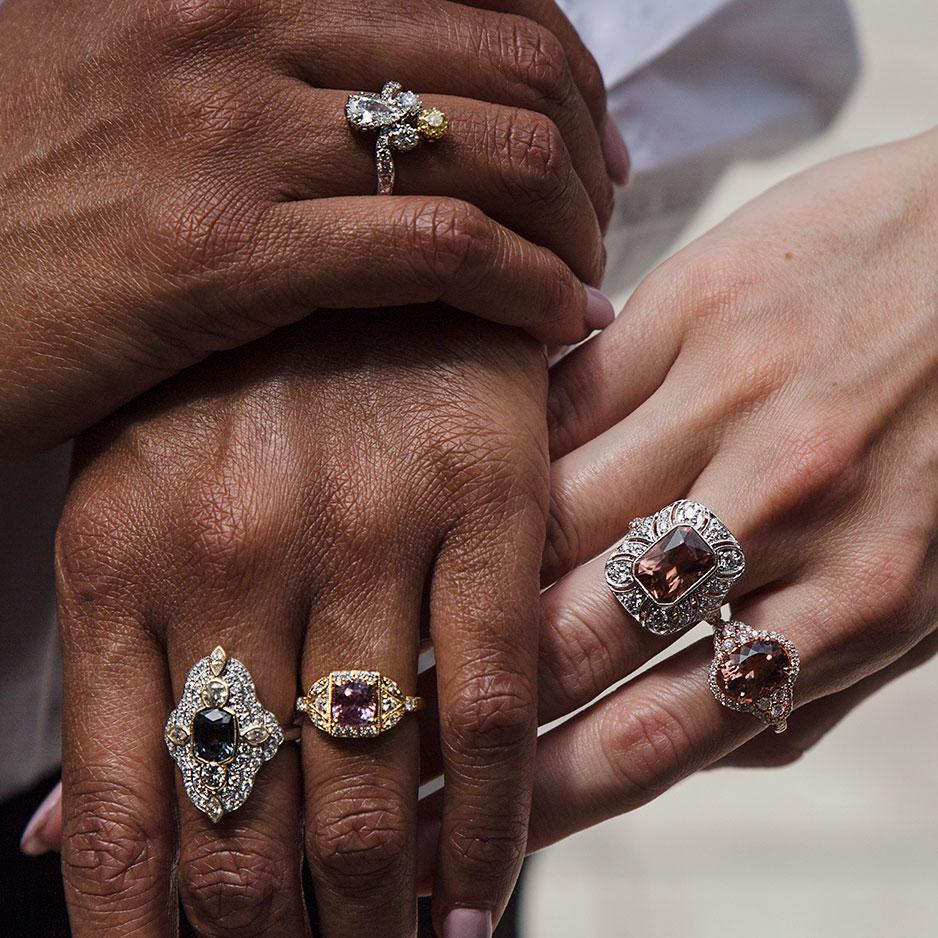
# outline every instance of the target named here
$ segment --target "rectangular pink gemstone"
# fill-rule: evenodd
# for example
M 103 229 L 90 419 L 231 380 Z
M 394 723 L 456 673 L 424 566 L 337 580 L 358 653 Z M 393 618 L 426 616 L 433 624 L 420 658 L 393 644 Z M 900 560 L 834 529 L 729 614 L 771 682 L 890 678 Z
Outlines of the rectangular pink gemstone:
M 332 720 L 340 725 L 352 727 L 364 726 L 374 722 L 377 715 L 378 699 L 377 688 L 368 682 L 361 680 L 350 680 L 334 684 L 332 691 L 331 712 Z
M 655 601 L 663 605 L 675 602 L 708 575 L 715 565 L 715 554 L 707 543 L 695 529 L 688 525 L 679 525 L 660 538 L 634 562 L 634 577 Z

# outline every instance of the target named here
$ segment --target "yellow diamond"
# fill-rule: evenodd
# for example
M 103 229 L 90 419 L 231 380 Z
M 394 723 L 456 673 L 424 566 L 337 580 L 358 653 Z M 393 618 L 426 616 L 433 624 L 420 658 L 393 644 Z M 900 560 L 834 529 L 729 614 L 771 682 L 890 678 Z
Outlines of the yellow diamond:
M 421 110 L 417 124 L 417 128 L 420 135 L 429 140 L 438 140 L 445 136 L 448 129 L 448 121 L 444 113 L 440 110 L 436 108 Z

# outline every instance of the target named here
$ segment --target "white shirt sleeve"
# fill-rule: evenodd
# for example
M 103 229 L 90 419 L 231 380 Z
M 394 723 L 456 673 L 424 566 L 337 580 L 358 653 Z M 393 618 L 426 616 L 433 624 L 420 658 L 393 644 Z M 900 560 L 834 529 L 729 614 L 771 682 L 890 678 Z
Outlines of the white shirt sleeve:
M 647 272 L 678 235 L 720 175 L 733 160 L 771 155 L 820 131 L 838 112 L 858 76 L 859 60 L 851 16 L 845 0 L 559 0 L 600 64 L 609 90 L 609 108 L 629 146 L 633 170 L 632 185 L 620 199 L 607 242 L 609 254 L 608 292 L 625 290 Z

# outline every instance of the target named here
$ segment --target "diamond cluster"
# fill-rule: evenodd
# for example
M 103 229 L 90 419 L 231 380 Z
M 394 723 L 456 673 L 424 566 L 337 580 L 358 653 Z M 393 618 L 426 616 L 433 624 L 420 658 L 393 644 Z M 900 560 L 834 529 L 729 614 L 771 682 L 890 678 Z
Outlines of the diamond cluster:
M 187 794 L 195 806 L 216 822 L 242 806 L 251 793 L 255 776 L 263 763 L 274 757 L 283 740 L 283 731 L 274 715 L 263 708 L 258 699 L 252 678 L 241 662 L 226 655 L 220 647 L 191 667 L 179 703 L 169 716 L 165 731 L 166 745 L 180 769 Z
M 643 627 L 658 635 L 675 633 L 715 615 L 722 606 L 729 591 L 745 570 L 745 559 L 741 546 L 721 521 L 704 506 L 689 500 L 679 500 L 653 515 L 632 521 L 625 537 L 608 558 L 605 568 L 606 581 L 618 601 Z
M 316 681 L 310 688 L 306 696 L 297 700 L 297 710 L 306 714 L 316 727 L 334 737 L 341 738 L 361 738 L 374 737 L 396 725 L 407 711 L 415 708 L 414 699 L 406 696 L 396 682 L 375 671 L 347 670 L 334 672 Z
M 361 92 L 349 96 L 346 105 L 346 119 L 353 129 L 377 132 L 376 156 L 379 180 L 379 194 L 390 194 L 393 190 L 395 173 L 393 151 L 410 151 L 418 145 L 421 139 L 436 141 L 444 137 L 448 129 L 448 120 L 438 108 L 423 109 L 422 100 L 415 92 L 403 90 L 399 82 L 387 82 L 379 94 Z

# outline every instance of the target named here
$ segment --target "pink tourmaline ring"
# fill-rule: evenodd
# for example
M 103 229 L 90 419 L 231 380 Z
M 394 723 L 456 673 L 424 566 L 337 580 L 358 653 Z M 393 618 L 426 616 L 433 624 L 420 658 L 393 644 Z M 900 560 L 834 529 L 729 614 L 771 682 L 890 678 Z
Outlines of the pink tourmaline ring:
M 396 682 L 377 671 L 355 670 L 333 671 L 314 682 L 305 696 L 297 699 L 296 710 L 306 714 L 315 727 L 334 737 L 347 738 L 375 737 L 395 726 L 406 713 L 422 708 L 421 698 L 404 694 Z
M 738 620 L 716 625 L 714 635 L 714 656 L 710 671 L 709 685 L 717 701 L 729 708 L 750 713 L 779 733 L 784 731 L 793 706 L 793 687 L 800 669 L 800 660 L 795 646 L 779 632 L 756 630 Z
M 613 551 L 605 565 L 605 581 L 621 605 L 648 631 L 660 635 L 675 633 L 702 621 L 717 618 L 729 591 L 745 571 L 745 558 L 741 545 L 715 514 L 700 503 L 681 499 L 648 517 L 633 520 L 624 539 Z

